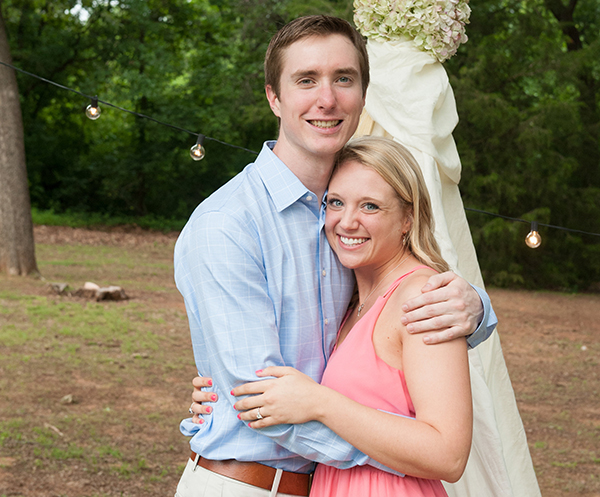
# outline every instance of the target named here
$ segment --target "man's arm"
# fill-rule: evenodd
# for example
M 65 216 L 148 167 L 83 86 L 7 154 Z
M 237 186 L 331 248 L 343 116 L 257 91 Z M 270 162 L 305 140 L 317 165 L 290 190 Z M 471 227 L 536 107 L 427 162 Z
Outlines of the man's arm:
M 215 416 L 236 416 L 233 406 L 236 399 L 228 393 L 236 386 L 256 379 L 255 371 L 266 366 L 284 366 L 274 307 L 271 299 L 259 241 L 247 225 L 220 213 L 211 213 L 195 219 L 176 247 L 175 262 L 175 275 L 177 286 L 184 297 L 192 334 L 192 343 L 198 371 L 202 374 L 211 375 L 218 398 L 213 409 Z M 284 425 L 264 429 L 259 432 L 285 448 L 307 459 L 343 468 L 367 464 L 383 467 L 336 435 L 321 423 L 312 422 L 304 425 Z
M 405 312 L 401 322 L 406 326 L 409 333 L 426 333 L 423 338 L 424 342 L 428 344 L 436 344 L 459 337 L 466 336 L 470 347 L 474 347 L 488 338 L 494 330 L 497 324 L 497 318 L 492 308 L 489 297 L 485 291 L 469 284 L 466 280 L 451 272 L 433 275 L 423 288 L 421 295 L 406 302 L 402 308 Z

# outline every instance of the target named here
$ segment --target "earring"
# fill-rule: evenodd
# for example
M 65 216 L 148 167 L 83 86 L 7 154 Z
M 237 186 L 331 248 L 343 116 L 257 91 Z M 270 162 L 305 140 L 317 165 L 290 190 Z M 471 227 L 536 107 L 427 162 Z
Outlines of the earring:
M 407 232 L 403 232 L 402 242 L 404 246 L 406 246 L 408 242 L 408 239 Z

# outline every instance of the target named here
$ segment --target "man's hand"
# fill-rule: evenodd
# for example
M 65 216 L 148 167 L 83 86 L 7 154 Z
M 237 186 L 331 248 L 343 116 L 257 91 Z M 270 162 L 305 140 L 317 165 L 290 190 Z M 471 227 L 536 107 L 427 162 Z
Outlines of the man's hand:
M 204 377 L 196 376 L 192 382 L 194 389 L 192 393 L 192 398 L 193 402 L 190 408 L 193 413 L 192 421 L 197 424 L 201 424 L 205 421 L 199 416 L 202 414 L 212 414 L 212 407 L 204 405 L 204 403 L 215 402 L 219 399 L 217 393 L 204 391 L 201 389 L 203 388 L 212 386 L 212 379 L 208 377 Z
M 421 290 L 422 294 L 406 302 L 402 307 L 405 315 L 400 319 L 410 333 L 433 333 L 423 336 L 424 342 L 428 344 L 436 344 L 472 334 L 477 328 L 484 314 L 484 310 L 480 297 L 467 281 L 452 272 L 447 272 L 432 276 Z

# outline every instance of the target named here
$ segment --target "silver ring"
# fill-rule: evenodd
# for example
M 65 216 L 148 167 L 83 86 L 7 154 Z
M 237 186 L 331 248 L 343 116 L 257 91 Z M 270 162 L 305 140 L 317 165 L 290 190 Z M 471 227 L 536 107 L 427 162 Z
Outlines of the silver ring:
M 191 415 L 195 415 L 195 413 L 192 408 L 195 403 L 196 402 L 192 402 L 192 404 L 191 404 L 189 409 L 188 410 Z
M 259 420 L 263 419 L 263 417 L 260 412 L 260 408 L 261 407 L 257 408 L 257 412 L 256 419 Z

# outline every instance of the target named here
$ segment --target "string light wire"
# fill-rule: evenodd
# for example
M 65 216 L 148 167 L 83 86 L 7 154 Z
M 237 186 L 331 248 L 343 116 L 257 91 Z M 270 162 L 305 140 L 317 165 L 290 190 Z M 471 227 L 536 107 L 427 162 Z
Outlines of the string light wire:
M 97 102 L 144 119 L 147 119 L 161 125 L 198 137 L 200 136 L 200 134 L 178 126 L 163 122 L 152 117 L 130 110 L 100 99 L 97 99 Z M 89 100 L 96 98 L 76 90 L 47 79 L 19 68 L 7 63 L 0 61 L 1 64 L 24 74 L 60 88 L 77 94 L 84 97 Z M 205 139 L 219 143 L 223 145 L 245 151 L 258 156 L 258 152 L 247 148 L 231 144 L 205 135 Z
M 526 220 L 502 215 L 481 210 L 470 208 L 465 207 L 464 209 L 468 211 L 480 213 L 513 221 L 522 223 L 531 224 L 531 221 Z M 600 233 L 596 233 L 573 229 L 547 224 L 537 222 L 538 226 L 542 226 L 555 229 L 576 233 L 600 237 Z
M 259 155 L 256 151 L 243 147 L 225 142 L 218 139 L 203 135 L 175 125 L 160 121 L 150 116 L 136 112 L 86 94 L 74 89 L 60 84 L 24 70 L 0 60 L 0 64 L 39 80 L 79 95 L 89 100 L 93 100 L 121 111 L 131 114 L 140 118 L 147 119 L 156 123 L 197 137 L 198 142 L 203 138 L 212 141 L 256 155 Z M 464 207 L 465 210 L 505 219 L 510 221 L 531 224 L 531 222 L 523 219 L 511 217 L 473 208 Z M 596 233 L 547 224 L 537 222 L 537 225 L 574 233 L 600 237 L 600 233 Z

